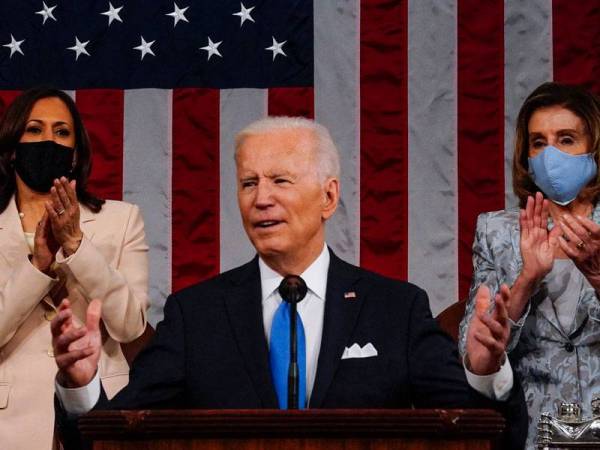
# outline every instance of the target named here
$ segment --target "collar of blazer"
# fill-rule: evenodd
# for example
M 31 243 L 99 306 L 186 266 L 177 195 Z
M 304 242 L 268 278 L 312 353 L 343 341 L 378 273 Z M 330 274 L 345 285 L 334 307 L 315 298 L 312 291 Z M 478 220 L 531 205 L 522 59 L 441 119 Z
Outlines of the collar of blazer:
M 80 226 L 84 234 L 88 240 L 92 240 L 96 230 L 96 220 L 97 214 L 94 213 L 86 207 L 80 204 Z
M 6 209 L 0 215 L 0 231 L 2 234 L 1 241 L 0 252 L 9 262 L 17 260 L 18 258 L 29 254 L 29 249 L 23 235 L 23 231 L 16 204 L 15 196 L 13 195 Z M 80 222 L 82 230 L 87 239 L 91 240 L 95 233 L 96 214 L 92 213 L 89 209 L 84 206 L 80 206 Z
M 226 283 L 222 295 L 231 324 L 232 332 L 244 361 L 244 365 L 252 382 L 256 393 L 260 400 L 262 408 L 278 409 L 278 402 L 272 383 L 269 367 L 269 357 L 267 344 L 263 326 L 262 314 L 260 275 L 257 256 L 252 261 L 225 274 L 229 279 L 229 283 Z
M 24 256 L 29 254 L 29 248 L 26 242 L 23 234 L 23 230 L 19 216 L 14 194 L 6 208 L 0 215 L 0 231 L 2 234 L 1 241 L 0 252 L 6 259 L 11 264 Z
M 331 256 L 327 283 L 323 331 L 315 381 L 311 395 L 309 406 L 313 408 L 320 408 L 325 400 L 327 392 L 340 362 L 345 348 L 349 343 L 361 309 L 368 295 L 368 285 L 360 282 L 364 274 L 363 270 L 345 262 L 336 256 L 333 251 L 329 249 Z M 354 292 L 354 297 L 350 300 L 344 295 L 348 292 Z
M 264 408 L 277 408 L 277 400 L 270 375 L 268 347 L 263 327 L 260 276 L 257 256 L 252 261 L 229 273 L 231 291 L 224 292 L 223 296 L 234 334 L 251 379 Z M 311 396 L 310 407 L 317 408 L 321 406 L 355 325 L 360 309 L 367 295 L 359 282 L 363 272 L 358 268 L 346 263 L 340 259 L 329 249 L 331 257 L 328 275 L 323 332 L 315 382 Z M 350 291 L 354 291 L 357 296 L 349 301 L 343 295 Z

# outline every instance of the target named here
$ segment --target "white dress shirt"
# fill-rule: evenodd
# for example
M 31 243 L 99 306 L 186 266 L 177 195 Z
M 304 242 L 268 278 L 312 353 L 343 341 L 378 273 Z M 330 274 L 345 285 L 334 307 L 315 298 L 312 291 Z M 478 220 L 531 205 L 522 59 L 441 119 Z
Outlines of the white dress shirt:
M 298 312 L 302 320 L 305 331 L 306 345 L 306 398 L 308 403 L 314 385 L 323 329 L 327 277 L 330 261 L 330 254 L 325 244 L 323 250 L 314 262 L 300 275 L 307 284 L 308 292 L 305 298 L 298 305 Z M 503 400 L 507 398 L 513 386 L 513 373 L 507 358 L 498 373 L 485 376 L 478 376 L 465 369 L 468 383 L 476 390 L 487 397 L 493 399 Z M 79 388 L 67 389 L 55 382 L 57 395 L 66 411 L 71 414 L 82 414 L 91 410 L 99 399 L 100 393 L 100 381 L 97 373 L 88 385 Z M 259 258 L 259 267 L 261 280 L 262 298 L 263 322 L 267 343 L 269 343 L 272 322 L 274 315 L 282 300 L 277 289 L 283 277 L 266 265 L 263 260 Z
M 330 261 L 330 255 L 326 244 L 317 259 L 300 275 L 307 285 L 308 289 L 307 295 L 297 306 L 297 310 L 304 326 L 306 343 L 306 400 L 308 404 L 314 383 L 322 335 L 328 270 Z M 259 266 L 261 279 L 262 295 L 263 322 L 267 343 L 270 342 L 271 327 L 274 315 L 282 300 L 277 288 L 284 278 L 265 264 L 263 260 L 259 258 Z

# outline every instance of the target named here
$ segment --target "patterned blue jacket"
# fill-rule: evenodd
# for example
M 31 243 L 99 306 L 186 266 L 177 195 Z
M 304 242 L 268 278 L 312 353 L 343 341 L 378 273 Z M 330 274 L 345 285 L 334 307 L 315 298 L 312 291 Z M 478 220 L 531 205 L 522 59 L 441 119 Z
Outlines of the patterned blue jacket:
M 575 317 L 569 330 L 562 330 L 553 305 L 547 297 L 544 280 L 530 299 L 525 312 L 518 322 L 512 324 L 508 353 L 515 375 L 521 379 L 529 412 L 529 425 L 528 448 L 534 448 L 534 438 L 540 413 L 549 412 L 556 416 L 558 405 L 562 402 L 576 402 L 581 404 L 584 417 L 591 414 L 590 403 L 593 395 L 600 394 L 600 303 L 595 291 L 585 279 L 578 296 Z M 464 354 L 466 337 L 469 320 L 474 311 L 474 297 L 479 286 L 484 283 L 489 287 L 493 297 L 502 283 L 512 286 L 521 271 L 523 265 L 520 250 L 519 210 L 507 210 L 481 214 L 478 218 L 473 249 L 473 260 L 474 272 L 465 314 L 460 326 L 459 350 Z M 593 221 L 600 224 L 600 203 L 593 210 Z

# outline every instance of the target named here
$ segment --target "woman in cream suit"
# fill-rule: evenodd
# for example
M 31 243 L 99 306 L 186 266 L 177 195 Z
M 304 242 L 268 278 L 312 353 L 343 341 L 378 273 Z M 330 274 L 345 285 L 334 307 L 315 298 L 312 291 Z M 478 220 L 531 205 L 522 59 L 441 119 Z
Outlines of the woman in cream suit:
M 147 250 L 143 223 L 138 207 L 122 202 L 100 200 L 88 192 L 86 187 L 91 167 L 90 143 L 79 114 L 72 99 L 62 91 L 46 88 L 34 88 L 23 93 L 8 108 L 0 124 L 0 449 L 51 449 L 53 445 L 53 398 L 56 369 L 51 346 L 50 322 L 61 299 L 69 297 L 76 320 L 84 324 L 86 307 L 91 299 L 100 299 L 102 304 L 103 346 L 99 374 L 108 396 L 112 396 L 128 383 L 128 365 L 118 344 L 130 342 L 142 334 L 146 325 L 147 289 Z

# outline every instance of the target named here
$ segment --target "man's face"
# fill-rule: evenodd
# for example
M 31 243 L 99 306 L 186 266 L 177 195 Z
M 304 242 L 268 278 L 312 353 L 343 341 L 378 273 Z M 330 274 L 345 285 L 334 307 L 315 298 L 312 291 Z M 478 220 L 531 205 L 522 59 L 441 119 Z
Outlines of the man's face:
M 335 178 L 322 183 L 318 178 L 314 153 L 315 138 L 312 131 L 302 128 L 290 130 L 277 130 L 249 136 L 244 139 L 237 153 L 238 200 L 244 228 L 256 250 L 267 262 L 277 258 L 302 260 L 311 258 L 320 252 L 324 243 L 324 223 L 333 213 L 337 204 L 338 194 L 338 183 Z

